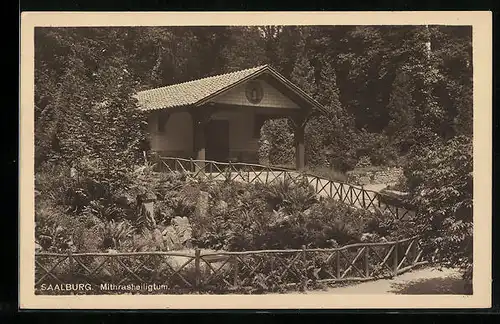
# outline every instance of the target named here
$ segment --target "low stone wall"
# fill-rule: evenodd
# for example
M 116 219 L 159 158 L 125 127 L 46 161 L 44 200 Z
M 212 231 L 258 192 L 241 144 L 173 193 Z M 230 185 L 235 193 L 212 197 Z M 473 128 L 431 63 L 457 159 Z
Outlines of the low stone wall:
M 347 183 L 355 184 L 359 185 L 376 184 L 386 184 L 395 183 L 399 181 L 403 176 L 403 169 L 398 167 L 391 167 L 391 168 L 372 170 L 357 170 L 351 171 L 347 173 Z

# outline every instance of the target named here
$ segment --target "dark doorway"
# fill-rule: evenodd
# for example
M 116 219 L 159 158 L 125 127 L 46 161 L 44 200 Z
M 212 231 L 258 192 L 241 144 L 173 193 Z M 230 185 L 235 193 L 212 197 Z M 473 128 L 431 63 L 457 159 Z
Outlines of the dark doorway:
M 208 123 L 206 131 L 206 159 L 216 161 L 227 162 L 229 157 L 229 120 L 213 120 Z

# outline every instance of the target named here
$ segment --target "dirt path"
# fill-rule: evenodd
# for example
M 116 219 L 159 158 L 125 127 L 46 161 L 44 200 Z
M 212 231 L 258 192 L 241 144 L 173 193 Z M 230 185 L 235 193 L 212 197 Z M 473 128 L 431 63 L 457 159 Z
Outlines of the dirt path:
M 327 290 L 309 291 L 306 294 L 354 294 L 358 295 L 371 294 L 464 294 L 463 287 L 463 282 L 460 277 L 460 273 L 456 270 L 452 269 L 447 269 L 439 270 L 435 268 L 422 268 L 408 272 L 392 279 L 383 279 L 371 282 L 367 282 L 343 287 L 329 288 Z
M 387 184 L 366 184 L 368 185 L 364 185 L 364 189 L 369 190 L 375 191 L 379 192 L 380 191 L 388 186 Z

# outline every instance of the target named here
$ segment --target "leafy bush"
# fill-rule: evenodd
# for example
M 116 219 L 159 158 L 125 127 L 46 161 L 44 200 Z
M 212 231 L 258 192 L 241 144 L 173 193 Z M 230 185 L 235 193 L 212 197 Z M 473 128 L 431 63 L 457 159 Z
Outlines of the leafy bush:
M 361 156 L 358 160 L 357 165 L 356 163 L 356 168 L 364 168 L 372 166 L 371 160 L 370 157 L 366 156 Z
M 40 199 L 35 202 L 35 241 L 40 247 L 42 251 L 49 252 L 65 252 L 69 250 L 82 251 L 97 251 L 100 247 L 101 238 L 96 232 L 96 227 L 101 224 L 101 220 L 91 215 L 84 215 L 78 216 L 67 212 L 63 206 L 54 205 L 52 201 Z
M 159 251 L 163 251 L 165 248 L 161 234 L 158 229 L 152 230 L 144 228 L 140 231 L 131 232 L 130 235 L 124 238 L 120 245 L 120 250 L 128 252 Z
M 394 224 L 386 224 L 389 216 L 381 213 L 377 216 L 368 211 L 350 207 L 343 203 L 333 199 L 318 200 L 313 189 L 306 183 L 295 185 L 287 181 L 282 181 L 268 186 L 257 184 L 253 185 L 232 182 L 228 183 L 212 183 L 209 190 L 211 197 L 210 207 L 206 219 L 193 219 L 193 236 L 195 245 L 205 248 L 241 251 L 243 250 L 299 248 L 303 245 L 314 247 L 329 247 L 359 242 L 362 234 L 368 231 L 376 232 L 383 236 L 389 236 L 391 232 L 396 230 Z M 375 228 L 369 229 L 369 222 L 378 216 L 380 220 Z
M 289 124 L 287 119 L 274 119 L 266 121 L 262 127 L 261 133 L 262 135 L 262 141 L 267 141 L 269 148 L 265 150 L 269 153 L 268 161 L 273 165 L 282 165 L 287 164 L 293 161 L 295 152 L 293 141 L 293 132 Z
M 322 178 L 329 179 L 334 181 L 343 182 L 347 182 L 347 177 L 346 173 L 336 169 L 332 166 L 322 166 L 324 167 L 318 166 L 320 167 L 306 167 L 304 171 L 305 173 L 317 176 Z
M 306 164 L 310 167 L 326 167 L 345 172 L 354 168 L 357 160 L 356 154 L 357 140 L 357 135 L 350 119 L 345 114 L 342 110 L 331 116 L 318 116 L 311 119 L 308 123 L 305 130 Z
M 71 232 L 72 228 L 70 228 L 60 225 L 61 219 L 68 216 L 61 214 L 52 218 L 43 218 L 38 220 L 35 227 L 35 239 L 37 244 L 41 247 L 42 251 L 53 252 L 62 252 L 67 251 L 71 248 L 72 242 Z
M 389 141 L 389 138 L 385 134 L 373 133 L 369 133 L 363 130 L 359 133 L 359 137 L 358 141 L 359 145 L 357 149 L 356 154 L 358 158 L 358 163 L 361 158 L 365 159 L 368 158 L 371 164 L 375 166 L 381 166 L 390 165 L 397 161 L 398 155 L 397 149 L 393 147 Z
M 102 225 L 100 220 L 84 219 L 86 220 L 82 220 L 83 226 L 78 229 L 74 231 L 73 237 L 75 245 L 75 250 L 78 252 L 101 252 L 104 246 L 103 241 L 104 239 L 100 230 L 100 228 Z
M 368 222 L 373 216 L 369 211 L 353 208 L 335 199 L 326 199 L 321 203 L 314 205 L 310 212 L 305 219 L 306 228 L 306 232 L 310 232 L 309 237 L 306 239 L 316 243 L 312 246 L 325 247 L 329 246 L 328 240 L 333 240 L 340 245 L 344 245 L 352 243 L 359 242 L 360 236 L 365 230 Z
M 408 190 L 406 180 L 404 177 L 397 182 L 397 183 L 387 186 L 384 190 L 391 190 L 403 192 L 407 192 Z
M 134 195 L 154 194 L 156 196 L 160 199 L 164 199 L 172 193 L 180 190 L 185 184 L 187 179 L 186 175 L 180 172 L 155 172 L 151 169 L 147 167 L 139 168 L 132 176 L 133 178 L 133 182 L 128 189 Z
M 119 250 L 123 242 L 127 239 L 133 234 L 135 230 L 133 226 L 127 221 L 115 222 L 114 219 L 106 222 L 99 225 L 99 229 L 102 240 L 102 244 L 104 249 L 110 249 Z
M 458 136 L 446 142 L 437 141 L 414 152 L 405 169 L 405 174 L 407 178 L 407 182 L 413 204 L 419 207 L 420 216 L 418 220 L 420 226 L 426 226 L 428 236 L 433 239 L 434 245 L 438 252 L 440 261 L 447 266 L 456 266 L 466 269 L 472 265 L 473 219 L 472 209 L 473 181 L 473 175 L 472 142 L 470 138 L 462 136 Z
M 317 196 L 313 187 L 304 179 L 302 183 L 297 184 L 287 178 L 285 181 L 278 181 L 266 186 L 262 186 L 265 198 L 269 204 L 272 210 L 276 210 L 282 208 L 285 212 L 290 213 L 299 211 L 303 211 L 311 207 L 317 200 Z
M 46 163 L 41 166 L 39 171 L 35 173 L 35 190 L 38 198 L 36 202 L 50 202 L 56 205 L 73 210 L 80 206 L 84 206 L 87 200 L 81 189 L 77 189 L 76 186 L 77 180 L 71 177 L 71 169 L 69 165 L 63 163 L 53 164 Z

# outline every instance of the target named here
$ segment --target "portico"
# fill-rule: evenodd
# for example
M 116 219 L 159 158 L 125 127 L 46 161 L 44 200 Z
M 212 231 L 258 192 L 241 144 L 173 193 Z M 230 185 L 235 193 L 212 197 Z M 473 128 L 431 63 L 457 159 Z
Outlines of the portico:
M 315 114 L 325 112 L 324 107 L 307 94 L 268 65 L 258 67 L 143 91 L 136 94 L 140 107 L 148 113 L 148 123 L 151 149 L 164 156 L 191 158 L 198 160 L 231 161 L 258 163 L 258 152 L 260 129 L 266 120 L 276 118 L 287 118 L 293 123 L 296 154 L 296 169 L 303 169 L 305 160 L 304 129 L 309 118 Z

